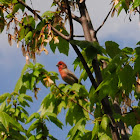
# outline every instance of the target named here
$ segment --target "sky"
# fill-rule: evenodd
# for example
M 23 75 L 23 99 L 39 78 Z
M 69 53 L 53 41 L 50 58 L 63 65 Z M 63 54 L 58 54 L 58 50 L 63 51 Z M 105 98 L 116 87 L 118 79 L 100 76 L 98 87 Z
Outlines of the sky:
M 117 42 L 120 46 L 121 48 L 126 47 L 136 47 L 135 43 L 136 44 L 139 40 L 140 42 L 139 38 L 140 28 L 138 15 L 132 16 L 132 22 L 129 21 L 129 15 L 126 15 L 123 11 L 118 18 L 116 15 L 113 18 L 109 17 L 109 18 L 105 24 L 101 29 L 97 35 L 100 45 L 104 46 L 105 42 L 106 41 L 111 40 Z M 25 61 L 25 57 L 22 56 L 21 49 L 16 47 L 16 43 L 11 46 L 8 43 L 8 38 L 6 32 L 4 31 L 0 36 L 0 84 L 0 94 L 7 92 L 11 93 L 14 89 L 14 87 L 19 77 L 20 77 L 21 71 L 26 62 Z M 48 47 L 49 52 L 48 56 L 43 53 L 39 56 L 37 58 L 37 62 L 38 62 L 44 65 L 46 70 L 50 71 L 54 71 L 58 72 L 56 65 L 60 60 L 65 60 L 66 63 L 71 71 L 73 71 L 73 67 L 72 64 L 74 60 L 76 57 L 76 55 L 72 48 L 70 48 L 69 56 L 68 57 L 64 55 L 59 53 L 57 50 L 55 54 L 51 52 L 49 48 Z M 93 25 L 96 30 L 102 23 L 104 19 L 104 18 L 108 13 L 111 7 L 110 2 L 112 0 L 105 0 L 107 1 L 99 0 L 87 0 L 86 2 Z M 65 140 L 70 126 L 64 126 L 63 130 L 58 129 L 56 126 L 52 125 L 52 123 L 47 123 L 47 125 L 50 131 L 50 133 L 60 140 Z M 34 103 L 32 103 L 30 108 L 26 109 L 31 113 L 38 111 L 40 103 L 41 104 L 42 99 L 50 92 L 42 87 L 38 95 L 38 100 L 37 100 L 33 97 L 34 99 Z M 40 15 L 44 13 L 45 11 L 50 10 L 50 5 L 51 0 L 32 0 L 32 5 L 34 9 L 39 10 L 41 11 Z M 76 35 L 80 35 L 84 33 L 83 32 L 78 24 L 74 23 L 74 32 Z M 57 117 L 63 122 L 65 122 L 63 116 L 67 113 L 64 111 Z M 79 69 L 75 71 L 75 75 L 76 74 L 78 78 L 80 75 Z M 63 83 L 63 82 L 59 75 L 60 79 L 58 83 Z M 87 85 L 91 83 L 87 81 L 83 84 Z M 28 4 L 31 5 L 30 0 L 26 0 Z M 29 92 L 29 95 L 33 96 L 32 92 Z M 88 128 L 91 129 L 91 127 Z

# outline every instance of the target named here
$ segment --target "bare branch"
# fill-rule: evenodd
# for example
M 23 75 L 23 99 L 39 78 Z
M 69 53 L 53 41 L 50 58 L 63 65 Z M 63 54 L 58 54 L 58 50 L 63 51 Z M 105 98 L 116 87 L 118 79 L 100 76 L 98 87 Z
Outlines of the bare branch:
M 95 32 L 97 33 L 103 26 L 107 20 L 111 12 L 114 7 L 114 5 L 113 5 L 106 17 L 103 22 L 98 28 Z
M 73 24 L 72 20 L 70 7 L 68 3 L 68 0 L 65 0 L 68 12 L 68 15 L 70 27 L 70 31 L 69 40 L 73 39 Z
M 73 48 L 77 54 L 83 65 L 88 75 L 91 82 L 95 89 L 98 87 L 98 86 L 89 68 L 83 56 L 76 45 L 71 44 Z
M 73 35 L 73 37 L 86 37 L 83 35 Z

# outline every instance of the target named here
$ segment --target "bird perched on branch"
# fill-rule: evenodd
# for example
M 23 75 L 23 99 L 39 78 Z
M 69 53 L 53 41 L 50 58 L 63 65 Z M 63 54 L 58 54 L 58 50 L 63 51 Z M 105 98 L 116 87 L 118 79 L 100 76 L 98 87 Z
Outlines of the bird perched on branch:
M 66 64 L 62 61 L 59 61 L 57 65 L 56 65 L 58 68 L 60 74 L 63 80 L 68 84 L 73 85 L 74 83 L 78 83 L 78 79 L 73 72 L 72 72 L 68 69 Z
M 78 79 L 73 72 L 70 71 L 67 67 L 67 66 L 63 61 L 59 61 L 57 65 L 56 65 L 58 68 L 60 74 L 63 80 L 68 84 L 73 85 L 74 83 L 78 83 Z M 87 102 L 90 102 L 85 98 L 83 99 Z M 74 91 L 72 93 L 76 94 Z M 80 84 L 82 85 L 81 82 Z

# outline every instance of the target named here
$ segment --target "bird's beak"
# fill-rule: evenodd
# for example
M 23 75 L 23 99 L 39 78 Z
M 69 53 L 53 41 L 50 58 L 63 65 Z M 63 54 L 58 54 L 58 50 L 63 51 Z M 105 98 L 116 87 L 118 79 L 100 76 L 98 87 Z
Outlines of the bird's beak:
M 58 63 L 56 66 L 59 67 Z

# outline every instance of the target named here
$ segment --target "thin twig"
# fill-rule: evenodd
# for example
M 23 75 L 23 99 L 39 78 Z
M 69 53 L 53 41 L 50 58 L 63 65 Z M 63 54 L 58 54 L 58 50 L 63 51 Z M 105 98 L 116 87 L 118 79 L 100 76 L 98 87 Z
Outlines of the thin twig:
M 70 31 L 69 40 L 73 39 L 73 23 L 71 13 L 70 7 L 68 3 L 68 0 L 65 0 L 66 6 L 67 6 L 68 14 L 69 21 L 70 27 Z
M 31 6 L 32 4 L 32 9 L 35 9 L 33 7 L 32 0 L 30 0 Z
M 98 87 L 97 83 L 94 78 L 85 60 L 83 56 L 76 45 L 71 44 L 73 48 L 77 54 L 83 65 L 88 75 L 91 82 L 95 89 Z
M 140 14 L 140 11 L 136 8 L 135 10 Z
M 113 5 L 110 10 L 103 22 L 99 27 L 99 28 L 96 29 L 98 30 L 94 31 L 97 33 L 103 26 L 107 20 L 111 12 L 114 7 L 114 5 Z
M 86 37 L 83 35 L 73 35 L 73 37 Z
M 79 106 L 84 110 L 94 117 L 94 115 L 88 110 L 81 105 L 76 101 L 73 99 L 68 99 L 70 100 Z M 69 95 L 64 92 L 55 84 L 54 84 L 56 88 L 58 88 L 65 96 L 69 97 Z

